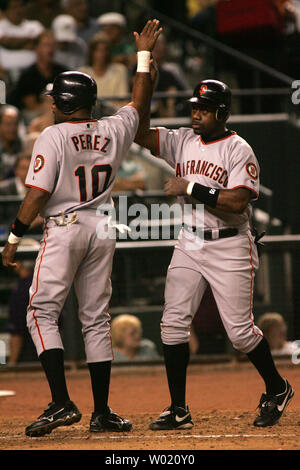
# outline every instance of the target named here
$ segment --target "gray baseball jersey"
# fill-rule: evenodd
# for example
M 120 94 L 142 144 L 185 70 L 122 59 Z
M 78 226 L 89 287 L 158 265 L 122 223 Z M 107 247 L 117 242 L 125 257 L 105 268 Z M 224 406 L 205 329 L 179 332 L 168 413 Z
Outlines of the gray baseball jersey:
M 255 326 L 252 311 L 252 301 L 255 271 L 258 267 L 257 250 L 248 224 L 251 213 L 249 204 L 242 214 L 229 213 L 204 206 L 204 217 L 197 227 L 212 231 L 216 237 L 212 240 L 205 240 L 198 244 L 197 235 L 183 229 L 176 245 L 168 271 L 165 290 L 165 306 L 161 325 L 162 341 L 166 344 L 178 344 L 189 341 L 189 331 L 193 317 L 198 308 L 208 282 L 213 292 L 224 327 L 235 348 L 247 353 L 254 349 L 262 337 L 261 331 Z M 206 142 L 191 129 L 183 128 L 176 130 L 169 130 L 165 128 L 157 128 L 158 148 L 158 156 L 165 159 L 175 170 L 175 175 L 212 188 L 231 189 L 242 187 L 251 190 L 251 199 L 257 199 L 259 191 L 259 166 L 253 151 L 246 141 L 230 130 L 218 140 Z M 229 227 L 238 228 L 238 234 L 227 238 L 218 238 L 219 230 Z M 190 197 L 179 197 L 180 204 L 190 203 Z
M 45 130 L 38 139 L 34 147 L 30 168 L 26 181 L 26 186 L 38 188 L 49 193 L 50 197 L 42 212 L 45 219 L 45 228 L 30 290 L 30 300 L 27 312 L 27 324 L 39 356 L 44 350 L 63 347 L 57 321 L 73 281 L 79 306 L 79 316 L 82 326 L 87 362 L 98 362 L 112 360 L 109 315 L 108 311 L 111 292 L 110 276 L 115 245 L 115 240 L 108 238 L 102 239 L 96 235 L 99 228 L 99 216 L 95 215 L 98 204 L 110 202 L 112 185 L 115 175 L 135 136 L 139 121 L 138 113 L 133 107 L 126 105 L 114 115 L 100 120 L 71 121 L 52 126 Z M 66 217 L 55 217 L 61 210 Z M 78 220 L 73 217 L 76 209 Z
M 175 176 L 184 178 L 190 181 L 214 188 L 223 189 L 230 189 L 244 187 L 250 189 L 252 199 L 257 199 L 259 192 L 259 165 L 252 149 L 248 143 L 234 132 L 228 133 L 228 135 L 216 141 L 205 143 L 201 137 L 195 134 L 193 130 L 188 128 L 181 128 L 177 130 L 171 130 L 164 128 L 157 128 L 159 148 L 158 155 L 166 160 L 175 170 Z M 247 225 L 251 214 L 251 206 L 249 205 L 242 214 L 235 214 L 227 213 L 204 206 L 204 228 L 238 227 L 244 224 Z M 189 198 L 180 197 L 179 201 L 182 205 L 188 202 Z
M 55 215 L 60 211 L 67 213 L 74 211 L 86 209 L 96 209 L 101 204 L 111 202 L 111 190 L 116 173 L 136 134 L 139 120 L 137 112 L 133 106 L 128 105 L 121 108 L 115 115 L 97 120 L 75 121 L 66 122 L 48 127 L 38 138 L 34 146 L 31 163 L 26 180 L 26 186 L 38 188 L 51 194 L 51 199 L 50 197 L 41 214 L 44 218 Z

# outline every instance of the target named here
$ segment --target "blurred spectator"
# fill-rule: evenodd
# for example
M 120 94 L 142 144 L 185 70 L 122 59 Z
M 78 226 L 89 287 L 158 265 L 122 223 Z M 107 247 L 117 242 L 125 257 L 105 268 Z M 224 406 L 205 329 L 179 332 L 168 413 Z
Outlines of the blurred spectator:
M 140 320 L 136 317 L 132 315 L 120 315 L 112 320 L 111 327 L 112 342 L 115 361 L 127 361 L 139 359 L 142 360 L 157 359 L 159 356 L 155 344 L 151 341 L 142 337 L 142 326 Z
M 41 101 L 40 114 L 30 122 L 28 126 L 28 130 L 30 134 L 35 133 L 39 134 L 47 127 L 54 124 L 54 117 L 52 109 L 53 98 L 49 96 L 45 96 L 42 92 L 40 99 Z
M 289 35 L 293 33 L 299 29 L 299 10 L 300 4 L 298 4 L 299 0 L 293 0 L 289 1 L 285 1 L 282 6 L 283 10 L 283 13 L 285 21 L 284 27 L 284 31 L 286 35 Z
M 176 1 L 178 2 L 172 1 L 153 0 L 147 2 L 143 1 L 144 5 L 146 2 L 146 6 L 151 3 L 152 8 L 158 11 L 164 15 L 168 17 L 172 18 L 182 23 L 186 23 L 186 0 L 182 1 Z
M 24 198 L 27 190 L 25 185 L 25 181 L 26 177 L 29 167 L 31 158 L 25 155 L 20 155 L 17 160 L 15 164 L 14 170 L 15 176 L 7 179 L 0 182 L 0 196 L 7 195 L 17 195 Z
M 172 63 L 166 61 L 167 53 L 167 43 L 164 36 L 160 35 L 152 52 L 152 55 L 158 67 L 158 77 L 154 92 L 170 92 L 183 91 L 190 88 L 183 71 L 178 64 Z M 157 101 L 153 101 L 152 106 L 152 115 L 156 117 L 170 117 L 186 115 L 188 112 L 188 106 L 183 99 L 176 100 L 176 98 L 165 98 Z
M 126 37 L 126 18 L 122 15 L 118 13 L 113 12 L 109 12 L 102 15 L 98 18 L 98 22 L 101 28 L 101 31 L 105 32 L 111 42 L 112 46 L 111 54 L 113 62 L 117 62 L 125 64 L 127 66 L 134 66 L 136 63 L 136 50 L 135 45 L 133 40 L 129 41 Z
M 127 157 L 122 163 L 116 175 L 116 178 L 113 187 L 113 192 L 127 191 L 131 191 L 139 189 L 143 190 L 146 186 L 145 176 L 142 168 L 134 159 L 130 159 Z
M 22 148 L 22 143 L 18 133 L 19 127 L 19 110 L 13 106 L 7 105 L 2 105 L 0 109 L 0 180 L 13 175 L 13 167 Z
M 23 199 L 25 197 L 27 190 L 25 183 L 26 178 L 30 163 L 32 150 L 31 150 L 29 154 L 20 154 L 15 164 L 14 169 L 14 174 L 16 175 L 0 182 L 0 196 L 18 196 Z M 43 218 L 38 214 L 32 223 L 29 228 L 29 232 L 33 233 L 39 233 L 43 223 Z M 15 217 L 15 207 L 9 205 L 6 209 L 5 218 L 5 225 L 8 226 L 12 223 Z M 32 149 L 34 142 L 38 136 L 38 134 L 30 134 L 31 142 L 28 138 L 28 145 L 29 143 Z
M 112 1 L 110 0 L 100 0 L 102 1 L 96 0 L 88 0 L 89 2 L 89 11 L 91 16 L 93 17 L 97 17 L 102 14 L 110 10 L 112 6 Z
M 115 63 L 111 63 L 111 49 L 110 42 L 107 36 L 102 33 L 99 33 L 91 40 L 89 48 L 88 59 L 88 66 L 81 67 L 79 71 L 86 73 L 94 78 L 97 84 L 98 90 L 98 97 L 103 98 L 107 96 L 126 96 L 129 92 L 127 69 L 123 64 Z M 123 106 L 126 102 L 113 101 L 112 104 L 118 107 Z
M 4 0 L 0 3 L 4 18 L 0 20 L 0 64 L 2 68 L 9 72 L 13 81 L 16 80 L 21 69 L 27 67 L 35 61 L 34 44 L 34 40 L 44 29 L 43 25 L 39 22 L 25 19 L 25 5 L 23 0 Z
M 295 78 L 298 76 L 298 72 L 299 68 L 300 60 L 299 54 L 295 54 L 295 50 L 299 50 L 300 42 L 300 0 L 293 0 L 285 4 L 285 37 L 284 62 L 284 68 L 281 70 L 288 75 Z
M 29 0 L 26 7 L 26 18 L 32 20 L 37 20 L 42 23 L 45 28 L 49 29 L 54 18 L 62 12 L 59 5 L 59 0 Z
M 257 325 L 261 330 L 266 338 L 268 342 L 273 356 L 277 356 L 292 355 L 299 347 L 295 342 L 287 341 L 287 326 L 285 321 L 282 315 L 276 312 L 266 313 L 259 317 Z
M 23 150 L 22 155 L 31 158 L 33 150 L 34 145 L 40 133 L 38 132 L 30 132 L 24 136 L 23 141 Z
M 33 276 L 34 262 L 30 261 L 25 261 L 22 263 L 18 262 L 15 271 L 19 277 L 18 281 L 12 291 L 9 303 L 8 331 L 11 335 L 10 338 L 10 355 L 8 365 L 12 366 L 17 364 L 21 354 L 27 329 L 26 322 L 27 307 L 29 303 L 29 289 L 31 285 Z
M 52 83 L 56 75 L 66 70 L 66 68 L 54 62 L 54 56 L 56 49 L 56 41 L 53 32 L 49 30 L 45 30 L 38 37 L 36 41 L 35 52 L 36 50 L 36 62 L 32 65 L 23 71 L 16 85 L 15 89 L 10 95 L 9 100 L 11 103 L 22 109 L 25 118 L 28 122 L 39 113 L 42 107 L 41 104 L 40 96 L 42 92 L 46 87 L 48 83 Z
M 290 22 L 294 24 L 294 29 L 298 32 L 300 32 L 300 0 L 291 0 L 290 9 L 291 10 L 292 10 L 291 14 L 292 18 L 291 17 Z
M 176 83 L 183 90 L 190 89 L 189 83 L 185 76 L 185 73 L 181 66 L 177 63 L 168 61 L 167 59 L 168 53 L 168 47 L 166 38 L 162 33 L 158 39 L 155 46 L 153 53 L 153 57 L 156 62 L 160 72 L 162 71 L 166 71 L 170 73 L 175 77 Z
M 87 50 L 87 46 L 84 40 L 78 37 L 77 36 L 75 19 L 70 15 L 58 15 L 52 23 L 52 28 L 58 45 L 55 56 L 55 61 L 59 64 L 70 70 L 76 70 L 86 63 Z
M 94 35 L 98 33 L 100 28 L 98 22 L 89 16 L 88 0 L 61 0 L 61 6 L 64 12 L 65 13 L 72 16 L 75 20 L 77 25 L 77 32 L 78 36 L 82 39 L 88 44 Z
M 216 31 L 215 16 L 215 7 L 218 1 L 219 0 L 187 0 L 187 6 L 188 10 L 189 22 L 192 28 L 196 29 L 210 36 L 214 36 Z

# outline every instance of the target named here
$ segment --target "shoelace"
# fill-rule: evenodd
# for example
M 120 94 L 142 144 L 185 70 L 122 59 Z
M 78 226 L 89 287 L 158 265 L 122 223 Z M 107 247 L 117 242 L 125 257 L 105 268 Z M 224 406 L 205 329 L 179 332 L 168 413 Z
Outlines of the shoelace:
M 122 417 L 111 411 L 110 414 L 110 416 L 114 417 L 112 418 L 117 418 L 116 421 L 121 421 L 119 420 L 124 421 L 126 420 Z
M 172 413 L 173 409 L 172 411 L 172 406 L 167 406 L 167 408 L 166 406 L 160 414 L 160 416 L 161 416 L 168 411 L 171 413 Z
M 48 404 L 48 408 L 44 410 L 42 414 L 38 417 L 38 419 L 42 418 L 48 411 L 50 411 L 54 404 L 54 402 L 52 402 Z
M 267 412 L 273 411 L 277 404 L 277 401 L 275 396 L 271 395 L 263 394 L 261 398 L 260 402 L 258 406 L 262 413 Z

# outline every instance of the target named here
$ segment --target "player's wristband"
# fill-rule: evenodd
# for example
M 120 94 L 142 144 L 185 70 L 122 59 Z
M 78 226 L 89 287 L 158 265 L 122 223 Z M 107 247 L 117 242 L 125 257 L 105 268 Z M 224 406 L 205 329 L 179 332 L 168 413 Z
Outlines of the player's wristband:
M 216 207 L 219 194 L 220 190 L 215 188 L 211 188 L 200 184 L 198 183 L 192 182 L 188 184 L 186 192 L 189 195 L 203 203 L 211 207 Z
M 189 182 L 189 183 L 186 190 L 187 195 L 191 196 L 192 194 L 192 192 L 195 182 Z
M 30 226 L 23 223 L 17 218 L 16 218 L 14 223 L 13 224 L 11 229 L 11 233 L 17 237 L 22 237 L 26 232 L 29 227 Z
M 22 237 L 18 237 L 11 232 L 9 235 L 8 239 L 8 243 L 13 244 L 18 244 L 20 242 L 21 238 Z
M 137 72 L 142 72 L 146 73 L 150 72 L 150 58 L 151 54 L 150 51 L 138 51 L 137 54 Z

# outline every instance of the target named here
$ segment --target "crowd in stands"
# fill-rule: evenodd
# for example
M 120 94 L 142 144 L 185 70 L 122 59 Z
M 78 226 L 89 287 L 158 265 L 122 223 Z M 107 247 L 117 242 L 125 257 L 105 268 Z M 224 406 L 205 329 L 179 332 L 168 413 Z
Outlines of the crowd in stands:
M 136 65 L 136 52 L 133 35 L 129 30 L 126 17 L 118 12 L 110 12 L 108 1 L 105 10 L 96 7 L 97 2 L 83 0 L 1 0 L 0 5 L 0 77 L 6 84 L 6 104 L 1 105 L 0 114 L 0 195 L 25 195 L 24 179 L 19 178 L 19 167 L 28 162 L 35 140 L 44 129 L 54 123 L 51 108 L 52 98 L 44 96 L 44 92 L 51 86 L 56 75 L 67 70 L 77 70 L 91 75 L 97 83 L 99 103 L 95 114 L 110 114 L 128 102 Z M 168 49 L 166 37 L 161 36 L 153 54 L 158 64 L 159 74 L 156 90 L 164 92 L 185 90 L 192 88 L 184 76 L 184 70 L 177 64 L 168 62 Z M 142 189 L 148 188 L 151 177 L 147 180 L 142 166 L 131 156 L 122 166 L 116 180 L 114 191 Z M 183 114 L 187 108 L 182 105 L 182 100 L 168 99 L 152 101 L 152 117 L 172 117 Z
M 109 2 L 94 2 L 89 0 L 0 0 L 0 78 L 6 83 L 6 104 L 0 111 L 0 181 L 15 176 L 15 164 L 20 155 L 29 154 L 25 147 L 26 139 L 29 143 L 48 126 L 52 124 L 51 99 L 43 96 L 44 91 L 52 84 L 56 75 L 66 70 L 78 70 L 89 74 L 97 81 L 99 102 L 98 113 L 112 113 L 127 102 L 136 66 L 136 53 L 132 32 L 133 26 L 128 24 L 128 19 L 122 13 L 109 11 Z M 268 47 L 268 37 L 272 38 L 273 46 L 276 27 L 278 36 L 296 38 L 300 23 L 300 0 L 254 0 L 244 16 L 245 26 L 242 32 L 238 25 L 239 13 L 236 0 L 187 0 L 180 3 L 181 7 L 175 11 L 168 5 L 161 6 L 156 0 L 147 3 L 180 21 L 179 12 L 186 14 L 182 20 L 194 29 L 244 50 L 272 65 L 282 66 L 281 71 L 294 72 L 290 61 L 281 62 L 285 56 L 276 50 L 276 61 L 272 47 Z M 155 92 L 179 92 L 190 90 L 201 78 L 207 78 L 209 67 L 205 62 L 208 57 L 205 44 L 192 44 L 194 55 L 192 64 L 189 57 L 184 57 L 185 43 L 175 61 L 177 38 L 166 29 L 166 33 L 160 36 L 153 53 L 159 72 Z M 234 87 L 249 87 L 249 70 L 233 69 L 230 59 L 215 52 L 216 78 L 222 79 Z M 165 118 L 187 116 L 190 110 L 185 100 L 171 97 L 152 100 L 151 113 L 154 118 Z M 253 24 L 252 15 L 259 14 L 259 8 L 267 14 L 271 9 L 277 13 L 276 18 L 269 15 L 259 28 Z M 263 38 L 263 43 L 253 43 L 253 37 Z M 138 188 L 147 187 L 145 179 Z M 282 47 L 288 47 L 287 42 L 282 40 Z M 243 111 L 240 106 L 234 106 L 236 111 Z M 135 178 L 131 189 L 137 188 Z M 141 173 L 137 165 L 138 180 Z M 140 19 L 135 27 L 139 29 Z

